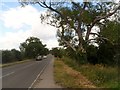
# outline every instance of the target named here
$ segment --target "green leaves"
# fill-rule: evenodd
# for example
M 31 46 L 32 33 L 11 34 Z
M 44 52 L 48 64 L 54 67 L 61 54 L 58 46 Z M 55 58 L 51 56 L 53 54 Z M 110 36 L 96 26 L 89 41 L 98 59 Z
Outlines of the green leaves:
M 45 55 L 48 53 L 48 49 L 44 47 L 47 45 L 43 45 L 39 38 L 35 37 L 28 37 L 30 38 L 26 39 L 26 41 L 21 44 L 21 46 L 24 51 L 25 56 L 29 58 L 34 58 L 38 55 L 44 55 L 45 53 Z
M 118 42 L 119 34 L 120 27 L 120 23 L 114 22 L 116 21 L 110 21 L 112 22 L 107 22 L 106 24 L 101 31 L 100 34 L 104 36 L 102 37 L 104 37 L 108 38 L 111 42 L 116 43 Z
M 11 49 L 13 50 L 2 50 L 2 63 L 7 63 L 11 62 L 18 61 L 22 60 L 22 57 L 21 52 L 15 49 Z
M 89 24 L 93 21 L 93 17 L 94 17 L 92 13 L 87 10 L 85 10 L 84 12 L 83 10 L 82 18 L 81 16 L 83 23 Z

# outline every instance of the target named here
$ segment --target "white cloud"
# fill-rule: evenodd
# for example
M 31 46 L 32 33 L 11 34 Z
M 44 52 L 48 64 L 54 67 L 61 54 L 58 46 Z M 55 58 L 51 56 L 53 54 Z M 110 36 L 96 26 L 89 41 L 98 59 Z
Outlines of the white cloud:
M 27 5 L 29 6 L 27 6 L 23 8 L 19 7 L 13 8 L 11 8 L 7 11 L 2 11 L 0 19 L 0 22 L 3 21 L 6 28 L 10 28 L 9 32 L 7 31 L 5 31 L 5 35 L 4 37 L 0 37 L 1 38 L 0 45 L 0 49 L 7 49 L 18 48 L 20 43 L 26 41 L 24 40 L 30 36 L 35 36 L 39 38 L 40 38 L 41 41 L 45 44 L 47 44 L 47 47 L 50 48 L 57 46 L 58 46 L 58 43 L 56 37 L 56 28 L 53 27 L 48 25 L 42 24 L 41 23 L 40 18 L 40 14 L 45 12 L 41 11 L 43 12 L 40 12 L 35 8 L 31 6 Z M 26 29 L 26 27 L 28 27 L 29 25 L 29 28 Z
M 0 19 L 4 21 L 5 26 L 9 28 L 10 27 L 17 30 L 18 29 L 19 29 L 24 25 L 22 24 L 32 25 L 36 20 L 36 18 L 37 20 L 40 14 L 37 10 L 38 9 L 32 8 L 34 7 L 27 5 L 29 6 L 27 6 L 24 8 L 25 7 L 21 8 L 20 6 L 15 8 L 11 8 L 7 11 L 3 11 L 3 14 L 2 14 Z
M 0 49 L 10 49 L 14 48 L 18 49 L 20 44 L 21 43 L 26 40 L 25 39 L 25 38 L 30 36 L 31 34 L 31 33 L 27 31 L 25 32 L 20 30 L 20 31 L 14 33 L 10 32 L 7 32 L 5 36 L 3 37 L 1 37 L 0 44 Z

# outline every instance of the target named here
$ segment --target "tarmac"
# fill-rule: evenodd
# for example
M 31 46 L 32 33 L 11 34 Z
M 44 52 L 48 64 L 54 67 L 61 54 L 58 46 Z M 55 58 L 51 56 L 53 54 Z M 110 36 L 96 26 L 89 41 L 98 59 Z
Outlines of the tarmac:
M 56 84 L 54 78 L 54 66 L 53 68 L 54 62 L 54 57 L 53 57 L 47 66 L 44 71 L 37 80 L 34 86 L 34 88 L 62 88 L 62 87 Z

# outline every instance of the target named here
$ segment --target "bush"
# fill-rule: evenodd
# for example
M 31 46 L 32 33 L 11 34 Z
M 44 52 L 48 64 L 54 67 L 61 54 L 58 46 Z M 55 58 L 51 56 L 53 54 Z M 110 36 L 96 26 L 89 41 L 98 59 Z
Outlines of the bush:
M 11 51 L 7 50 L 3 50 L 5 51 L 2 51 L 2 63 L 7 63 L 12 61 L 13 57 Z
M 92 64 L 94 64 L 94 65 L 98 63 L 97 52 L 98 48 L 93 45 L 89 45 L 87 48 L 87 61 Z
M 51 53 L 56 57 L 62 58 L 64 53 L 64 49 L 58 48 L 52 48 Z
M 100 64 L 103 63 L 101 64 L 113 65 L 115 63 L 114 58 L 115 53 L 114 46 L 109 42 L 102 42 L 99 46 L 99 48 L 97 52 L 98 63 Z
M 87 52 L 87 59 L 88 63 L 95 64 L 93 65 L 97 64 L 112 65 L 116 65 L 117 61 L 115 56 L 114 58 L 115 54 L 116 54 L 114 44 L 113 46 L 110 42 L 106 41 L 103 41 L 105 42 L 101 42 L 99 45 L 99 47 L 94 47 L 96 46 L 92 45 L 87 46 L 87 50 L 86 48 Z
M 7 63 L 17 61 L 21 61 L 22 60 L 22 56 L 20 51 L 13 49 L 11 50 L 3 50 L 2 53 L 2 63 Z

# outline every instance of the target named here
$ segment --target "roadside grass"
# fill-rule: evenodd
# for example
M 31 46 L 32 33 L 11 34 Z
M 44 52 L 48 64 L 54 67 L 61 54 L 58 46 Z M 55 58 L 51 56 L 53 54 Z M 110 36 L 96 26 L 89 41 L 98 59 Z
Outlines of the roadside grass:
M 26 62 L 31 61 L 31 59 L 27 59 L 27 60 L 18 61 L 9 63 L 4 64 L 0 64 L 0 69 L 2 66 L 2 68 L 14 65 L 16 64 L 20 64 Z
M 73 84 L 75 81 L 73 77 L 71 75 L 67 74 L 64 68 L 64 66 L 62 62 L 58 60 L 55 60 L 54 65 L 55 69 L 54 67 L 54 74 L 56 83 L 62 86 L 63 87 L 72 88 L 79 87 Z
M 56 59 L 54 63 L 54 76 L 56 83 L 60 85 L 65 88 L 95 88 L 95 86 L 84 77 L 77 71 L 74 70 L 70 67 L 66 65 L 65 65 L 63 61 L 60 60 L 62 59 Z
M 61 60 L 65 62 L 64 63 L 73 68 L 73 69 L 78 71 L 82 73 L 81 74 L 85 76 L 89 80 L 96 86 L 102 88 L 120 88 L 119 77 L 118 69 L 117 65 L 116 67 L 106 67 L 102 65 L 99 64 L 95 65 L 88 64 L 82 65 L 78 65 L 76 61 L 75 63 L 75 61 L 68 58 L 64 58 Z

